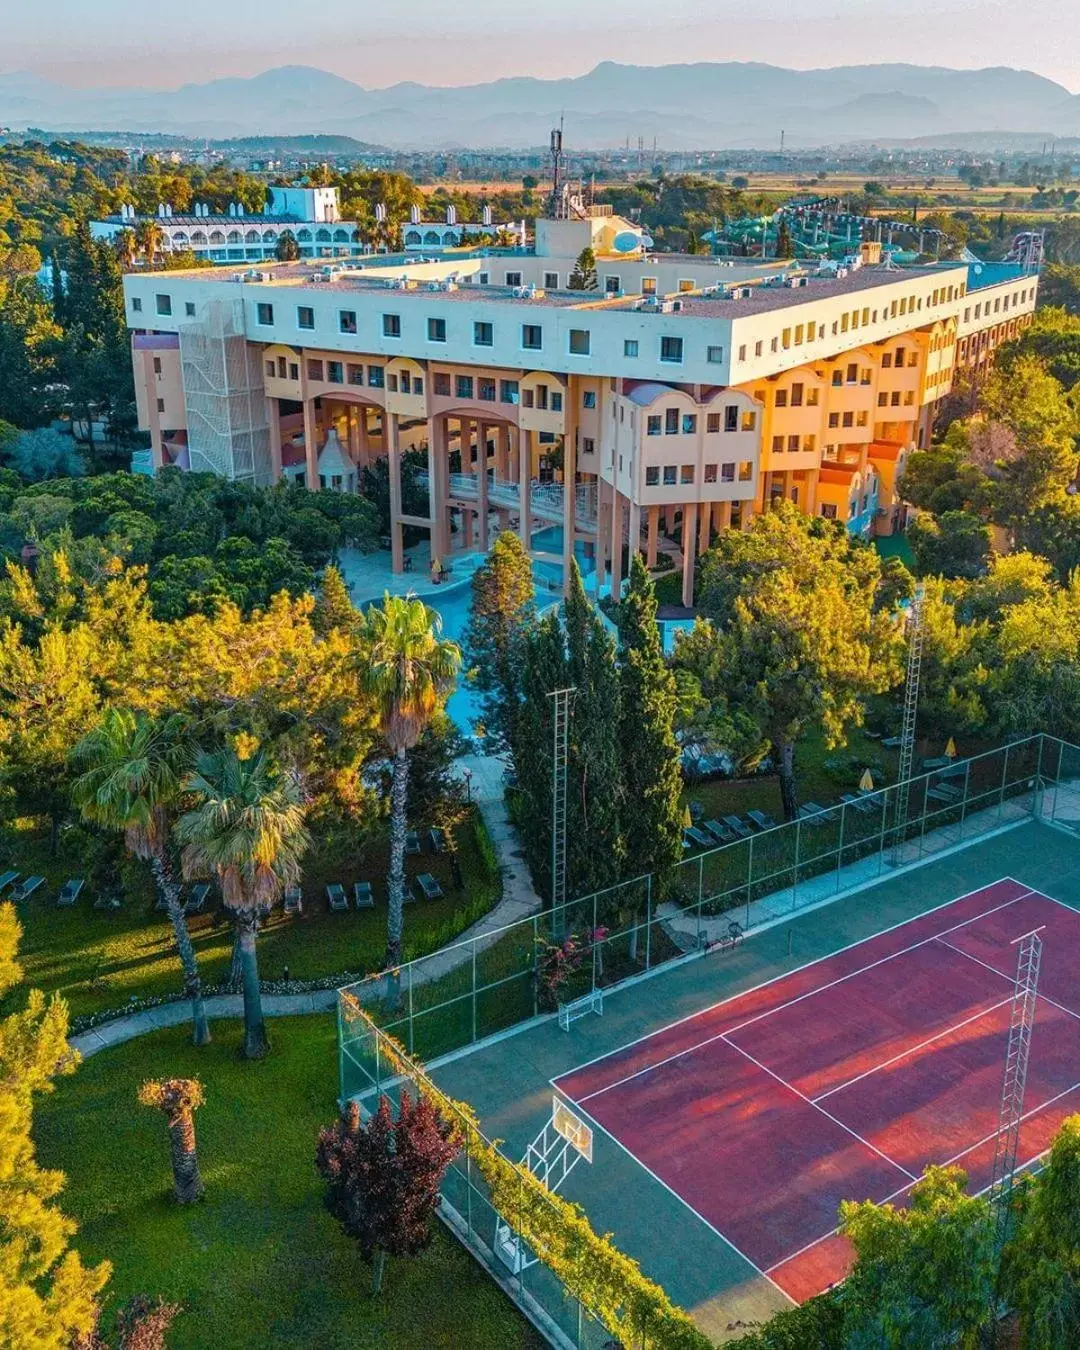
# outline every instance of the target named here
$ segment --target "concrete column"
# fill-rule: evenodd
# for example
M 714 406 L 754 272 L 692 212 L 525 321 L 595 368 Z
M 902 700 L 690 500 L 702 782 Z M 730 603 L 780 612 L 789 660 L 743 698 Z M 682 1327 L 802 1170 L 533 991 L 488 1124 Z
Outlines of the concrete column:
M 347 405 L 347 417 L 348 443 L 350 455 L 359 472 L 366 462 L 360 436 L 360 422 L 364 410 L 353 405 Z
M 614 490 L 612 500 L 611 527 L 611 594 L 616 600 L 621 596 L 624 504 L 622 495 L 618 490 Z
M 744 533 L 750 529 L 754 517 L 758 512 L 753 502 L 749 500 L 741 502 L 741 526 Z
M 698 553 L 704 552 L 709 548 L 711 528 L 711 503 L 706 502 L 699 504 Z
M 432 524 L 431 533 L 433 556 L 443 560 L 450 553 L 451 545 L 448 494 L 448 444 L 445 418 L 437 417 L 430 421 L 429 452 L 430 513 Z
M 641 507 L 631 499 L 628 499 L 627 506 L 629 547 L 628 562 L 628 567 L 634 556 L 640 552 L 641 520 Z
M 145 402 L 151 440 L 152 465 L 156 473 L 164 465 L 164 448 L 160 413 L 158 409 L 157 379 L 153 365 L 154 353 L 150 350 L 141 350 L 142 375 L 145 397 Z
M 698 517 L 698 503 L 690 503 L 683 506 L 682 542 L 683 554 L 683 569 L 682 602 L 685 607 L 693 606 L 694 574 L 696 558 L 695 542 Z
M 387 422 L 388 471 L 389 483 L 390 511 L 390 529 L 392 564 L 392 571 L 398 575 L 403 571 L 403 529 L 401 521 L 402 505 L 401 478 L 401 458 L 398 437 L 397 417 L 388 415 Z
M 807 514 L 813 515 L 817 513 L 817 498 L 820 469 L 815 468 L 806 471 L 806 500 L 803 508 Z
M 509 462 L 510 428 L 507 424 L 501 422 L 496 429 L 495 468 L 495 476 L 505 482 L 509 476 Z
M 269 429 L 271 462 L 271 484 L 280 482 L 282 469 L 282 449 L 280 415 L 280 404 L 279 399 L 267 396 L 267 417 Z
M 305 479 L 307 488 L 312 491 L 319 491 L 318 463 L 317 422 L 313 398 L 304 398 L 303 405 L 304 439 L 306 460 L 305 469 Z
M 564 439 L 563 485 L 564 489 L 563 536 L 562 560 L 564 594 L 566 594 L 574 552 L 576 521 L 575 515 L 576 499 L 576 459 L 577 449 L 574 436 L 568 434 Z
M 658 543 L 660 507 L 651 505 L 648 509 L 648 527 L 646 560 L 647 566 L 651 569 L 656 566 L 658 554 Z
M 731 526 L 732 514 L 732 503 L 729 501 L 715 503 L 715 509 L 718 515 L 717 526 L 718 533 L 723 533 L 729 530 Z
M 531 514 L 531 469 L 532 459 L 531 432 L 516 427 L 511 446 L 511 462 L 516 464 L 519 489 L 519 535 L 526 550 L 531 552 L 532 519 Z
M 489 523 L 487 451 L 486 429 L 481 427 L 481 448 L 478 469 L 478 493 L 479 549 L 486 551 L 489 547 Z

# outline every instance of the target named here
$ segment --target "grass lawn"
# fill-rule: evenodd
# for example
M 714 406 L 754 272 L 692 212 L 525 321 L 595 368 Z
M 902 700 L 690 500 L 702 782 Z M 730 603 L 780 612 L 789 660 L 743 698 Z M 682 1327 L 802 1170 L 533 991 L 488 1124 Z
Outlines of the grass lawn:
M 544 1343 L 477 1264 L 438 1224 L 432 1246 L 416 1260 L 391 1261 L 380 1300 L 370 1294 L 370 1269 L 322 1207 L 322 1185 L 312 1165 L 317 1130 L 334 1119 L 337 1075 L 335 1027 L 330 1017 L 287 1018 L 271 1022 L 272 1054 L 259 1064 L 238 1060 L 239 1023 L 216 1023 L 214 1045 L 196 1051 L 185 1027 L 156 1032 L 89 1059 L 37 1107 L 35 1131 L 41 1162 L 68 1174 L 61 1207 L 81 1226 L 74 1244 L 88 1263 L 109 1259 L 115 1270 L 105 1292 L 111 1309 L 139 1291 L 185 1305 L 168 1338 L 171 1350 L 224 1350 L 277 1347 L 475 1347 L 479 1350 L 538 1350 Z M 208 1099 L 196 1118 L 205 1199 L 193 1207 L 179 1207 L 172 1198 L 166 1125 L 160 1113 L 136 1105 L 136 1090 L 147 1076 L 199 1076 Z
M 169 920 L 154 909 L 154 889 L 148 872 L 139 867 L 137 884 L 127 889 L 123 908 L 116 912 L 95 911 L 88 886 L 73 909 L 57 909 L 55 897 L 66 878 L 85 874 L 78 857 L 66 856 L 63 843 L 59 860 L 49 858 L 47 832 L 28 829 L 15 835 L 9 853 L 11 869 L 47 875 L 47 883 L 18 910 L 24 931 L 20 954 L 29 984 L 64 993 L 73 1016 L 124 1005 L 130 997 L 166 994 L 180 989 L 180 972 Z M 317 854 L 305 867 L 303 914 L 286 917 L 279 906 L 261 929 L 259 941 L 260 973 L 265 980 L 280 979 L 287 964 L 293 980 L 379 969 L 385 945 L 387 856 L 383 847 L 353 853 Z M 455 888 L 447 856 L 428 853 L 406 858 L 409 876 L 428 870 L 439 878 L 446 896 L 442 900 L 410 904 L 405 911 L 405 956 L 423 955 L 450 940 L 498 901 L 502 884 L 477 816 L 470 815 L 455 832 L 464 886 Z M 212 985 L 228 977 L 233 930 L 213 894 L 209 912 L 188 919 L 204 981 Z M 351 898 L 352 881 L 365 878 L 374 882 L 375 910 L 330 914 L 325 897 L 326 882 L 341 881 Z

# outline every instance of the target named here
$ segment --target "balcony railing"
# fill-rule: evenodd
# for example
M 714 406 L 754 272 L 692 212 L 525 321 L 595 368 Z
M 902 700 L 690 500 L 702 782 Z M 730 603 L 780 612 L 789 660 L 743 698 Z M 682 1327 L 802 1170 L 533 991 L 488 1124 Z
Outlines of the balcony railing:
M 559 483 L 541 483 L 534 481 L 530 489 L 530 507 L 533 515 L 562 523 L 565 508 L 564 485 Z M 575 486 L 575 523 L 579 528 L 594 529 L 597 521 L 597 489 L 595 483 Z M 505 509 L 517 509 L 520 505 L 520 485 L 516 482 L 488 475 L 488 505 Z M 454 499 L 477 500 L 479 493 L 478 473 L 450 473 L 448 482 L 449 494 Z M 418 475 L 418 479 L 426 480 L 427 475 Z

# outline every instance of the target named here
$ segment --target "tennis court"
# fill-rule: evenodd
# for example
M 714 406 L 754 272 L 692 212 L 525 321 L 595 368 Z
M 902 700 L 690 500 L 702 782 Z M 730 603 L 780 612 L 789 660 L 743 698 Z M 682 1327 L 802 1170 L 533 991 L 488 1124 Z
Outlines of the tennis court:
M 1045 1150 L 1062 1118 L 1080 1109 L 1080 912 L 1009 876 L 671 1024 L 552 1079 L 558 1091 L 786 1295 L 800 1302 L 843 1276 L 850 1254 L 835 1228 L 841 1199 L 901 1202 L 928 1163 L 954 1162 L 968 1170 L 974 1190 L 989 1184 L 1019 937 L 1040 928 L 1044 952 L 1018 1158 L 1029 1162 Z

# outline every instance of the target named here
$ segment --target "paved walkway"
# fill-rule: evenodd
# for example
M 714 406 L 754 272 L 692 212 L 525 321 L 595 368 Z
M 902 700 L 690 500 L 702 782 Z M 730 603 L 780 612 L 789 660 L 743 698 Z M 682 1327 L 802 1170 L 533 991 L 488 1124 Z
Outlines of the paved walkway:
M 462 945 L 479 938 L 481 949 L 494 942 L 497 931 L 541 909 L 541 901 L 533 889 L 515 831 L 507 814 L 503 793 L 501 761 L 476 755 L 463 758 L 458 763 L 471 774 L 470 787 L 472 799 L 478 806 L 493 843 L 503 879 L 503 897 L 492 910 L 462 933 L 451 946 L 426 958 L 412 976 L 417 983 L 435 979 L 471 959 L 473 947 Z M 191 1018 L 190 1000 L 184 999 L 120 1016 L 72 1037 L 71 1044 L 85 1059 L 99 1051 L 162 1028 L 180 1025 Z M 263 995 L 262 1004 L 265 1016 L 302 1015 L 333 1010 L 337 1001 L 337 990 L 333 988 L 308 993 Z M 206 999 L 206 1015 L 212 1019 L 241 1017 L 244 1009 L 241 995 L 217 995 Z

